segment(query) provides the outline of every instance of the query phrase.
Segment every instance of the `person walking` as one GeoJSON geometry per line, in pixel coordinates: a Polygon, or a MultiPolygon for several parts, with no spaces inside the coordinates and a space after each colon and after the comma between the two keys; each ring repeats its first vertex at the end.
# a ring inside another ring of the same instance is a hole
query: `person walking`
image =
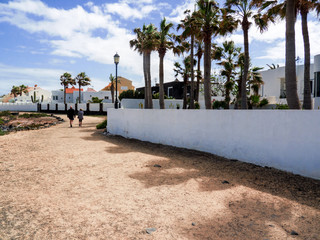
{"type": "Polygon", "coordinates": [[[79,126],[80,127],[82,127],[82,123],[84,114],[83,109],[80,109],[78,112],[79,126]]]}
{"type": "Polygon", "coordinates": [[[74,121],[75,112],[73,108],[72,107],[71,105],[70,107],[67,111],[67,117],[69,118],[70,122],[70,127],[72,127],[73,119],[74,121]]]}

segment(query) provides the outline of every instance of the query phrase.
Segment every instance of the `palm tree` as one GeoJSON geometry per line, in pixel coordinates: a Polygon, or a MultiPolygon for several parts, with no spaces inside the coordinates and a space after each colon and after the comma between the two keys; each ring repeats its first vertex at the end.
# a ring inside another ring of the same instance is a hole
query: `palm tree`
{"type": "Polygon", "coordinates": [[[112,97],[112,103],[114,103],[114,84],[116,80],[114,76],[111,74],[110,73],[109,79],[111,84],[110,88],[112,97]]]}
{"type": "Polygon", "coordinates": [[[212,36],[217,34],[219,30],[219,9],[216,1],[210,0],[199,0],[197,3],[198,10],[193,15],[198,23],[200,27],[200,31],[199,33],[204,43],[204,93],[205,105],[206,109],[211,109],[211,80],[210,82],[211,76],[211,46],[212,36]]]}
{"type": "Polygon", "coordinates": [[[80,73],[76,76],[75,80],[77,83],[79,87],[79,103],[81,103],[81,86],[86,86],[90,85],[91,80],[90,79],[85,73],[86,72],[82,72],[80,73]]]}
{"type": "Polygon", "coordinates": [[[238,15],[241,18],[235,22],[241,24],[243,32],[244,40],[244,66],[242,79],[241,84],[241,109],[247,109],[247,97],[246,86],[248,77],[249,65],[249,43],[248,32],[251,25],[252,24],[249,19],[252,17],[255,19],[255,22],[259,27],[261,31],[265,30],[267,27],[267,23],[266,19],[261,17],[261,14],[254,14],[254,12],[263,1],[261,0],[226,0],[225,6],[230,9],[230,12],[238,15]]]}
{"type": "Polygon", "coordinates": [[[12,93],[14,97],[17,97],[18,93],[19,95],[20,89],[18,86],[13,86],[11,90],[11,95],[12,93]]]}
{"type": "MultiPolygon", "coordinates": [[[[201,27],[201,26],[197,20],[196,14],[194,12],[191,16],[190,14],[190,10],[186,10],[185,13],[187,15],[181,22],[178,26],[177,29],[178,30],[182,28],[183,30],[181,36],[184,40],[190,37],[190,58],[194,60],[194,52],[195,38],[201,38],[201,37],[196,35],[198,34],[201,27]]],[[[192,66],[191,69],[191,73],[190,75],[191,79],[191,83],[190,104],[190,108],[194,110],[194,98],[195,100],[194,93],[194,70],[192,66]]]]}
{"type": "Polygon", "coordinates": [[[184,65],[184,69],[179,62],[175,62],[174,65],[175,76],[181,75],[183,79],[184,83],[183,94],[183,109],[186,109],[187,107],[187,96],[188,80],[190,76],[191,68],[191,60],[190,55],[183,60],[184,65]]]}
{"type": "Polygon", "coordinates": [[[172,36],[169,32],[173,25],[172,23],[168,23],[166,22],[166,18],[165,18],[161,21],[160,26],[160,31],[156,33],[156,47],[159,54],[160,61],[159,64],[159,101],[160,109],[164,109],[164,89],[163,85],[164,81],[164,69],[163,62],[167,49],[172,49],[173,47],[173,43],[169,38],[173,37],[172,36]]]}
{"type": "Polygon", "coordinates": [[[195,54],[197,57],[197,76],[196,74],[197,79],[196,88],[196,92],[195,101],[199,102],[199,95],[200,85],[200,81],[202,81],[202,75],[200,66],[201,60],[203,53],[203,43],[201,39],[197,39],[195,42],[196,48],[197,49],[195,54]]]}
{"type": "MultiPolygon", "coordinates": [[[[301,14],[302,31],[304,43],[304,94],[303,109],[313,109],[311,98],[310,75],[310,47],[308,27],[308,22],[307,18],[310,11],[315,9],[319,15],[320,9],[320,5],[319,1],[315,0],[297,0],[293,3],[294,9],[294,22],[296,20],[297,14],[301,14]]],[[[275,0],[273,1],[268,1],[262,8],[269,8],[266,14],[274,16],[278,15],[282,19],[286,18],[287,12],[287,2],[286,0],[280,3],[275,0]]],[[[286,96],[289,97],[288,101],[292,102],[294,108],[297,108],[298,99],[292,100],[292,98],[296,98],[297,94],[293,93],[289,93],[290,96],[286,96]]],[[[289,86],[296,85],[293,81],[291,84],[289,79],[289,86]]],[[[296,86],[292,86],[293,90],[297,88],[296,86]]],[[[289,15],[290,19],[293,19],[292,15],[289,15]]],[[[288,41],[292,42],[292,38],[288,41]]],[[[297,80],[291,80],[296,81],[297,80]]]]}
{"type": "Polygon", "coordinates": [[[254,67],[250,69],[249,70],[248,82],[250,86],[253,91],[254,95],[257,96],[259,95],[259,90],[260,88],[264,83],[262,79],[262,77],[259,71],[263,69],[262,67],[254,67]]]}
{"type": "Polygon", "coordinates": [[[226,109],[229,109],[230,97],[230,93],[233,87],[236,73],[235,71],[238,66],[237,62],[240,54],[241,52],[241,48],[237,47],[235,47],[235,45],[233,41],[225,41],[222,46],[223,47],[216,47],[214,51],[213,58],[213,59],[221,61],[217,63],[217,64],[223,67],[220,74],[226,78],[225,87],[225,97],[226,109]]]}
{"type": "Polygon", "coordinates": [[[66,72],[64,74],[60,76],[60,83],[63,87],[64,85],[64,104],[66,104],[66,88],[67,88],[70,83],[70,85],[74,85],[76,84],[74,79],[72,77],[70,73],[66,72]]]}
{"type": "Polygon", "coordinates": [[[28,92],[27,89],[28,87],[24,85],[20,85],[19,88],[19,95],[22,96],[22,93],[27,93],[28,92]]]}
{"type": "Polygon", "coordinates": [[[151,62],[150,60],[151,52],[155,50],[156,46],[155,41],[156,43],[156,33],[157,29],[156,28],[153,24],[148,24],[150,25],[143,25],[142,31],[140,28],[138,28],[134,29],[135,34],[136,32],[137,38],[130,41],[130,47],[133,48],[143,55],[143,69],[145,81],[145,108],[152,108],[152,104],[151,81],[151,75],[150,68],[151,62]]]}

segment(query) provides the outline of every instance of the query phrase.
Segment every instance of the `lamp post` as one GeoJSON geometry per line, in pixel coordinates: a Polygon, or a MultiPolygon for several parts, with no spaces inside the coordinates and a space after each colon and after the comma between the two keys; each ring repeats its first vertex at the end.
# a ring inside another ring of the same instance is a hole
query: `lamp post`
{"type": "Polygon", "coordinates": [[[117,78],[117,64],[118,66],[120,56],[116,53],[114,56],[114,62],[116,66],[116,96],[115,105],[115,109],[118,109],[118,105],[117,90],[117,81],[118,83],[117,78]]]}

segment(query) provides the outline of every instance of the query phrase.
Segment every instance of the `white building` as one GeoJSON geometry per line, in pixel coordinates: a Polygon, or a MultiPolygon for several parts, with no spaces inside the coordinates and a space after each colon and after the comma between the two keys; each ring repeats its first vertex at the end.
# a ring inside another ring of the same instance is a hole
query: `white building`
{"type": "MultiPolygon", "coordinates": [[[[86,103],[91,100],[92,100],[92,97],[97,97],[104,100],[103,102],[111,102],[112,100],[111,91],[100,91],[98,92],[91,88],[89,88],[85,91],[81,90],[80,97],[81,95],[81,101],[82,103],[86,103]]],[[[66,103],[77,103],[79,99],[79,89],[74,87],[70,88],[66,88],[66,103]]],[[[64,101],[64,91],[62,90],[54,90],[56,91],[52,91],[52,102],[55,103],[63,103],[64,101]]]]}
{"type": "MultiPolygon", "coordinates": [[[[278,67],[280,68],[266,70],[260,72],[262,76],[264,83],[260,90],[260,95],[269,99],[273,97],[277,103],[286,103],[286,96],[285,73],[285,67],[278,67]]],[[[314,99],[314,107],[317,108],[320,104],[320,55],[316,55],[314,58],[314,63],[310,65],[310,83],[312,95],[314,99]]],[[[297,88],[298,92],[298,96],[301,103],[303,102],[304,80],[304,65],[297,65],[296,68],[297,88]]]]}
{"type": "Polygon", "coordinates": [[[28,87],[27,90],[29,92],[25,93],[22,93],[21,97],[20,95],[14,98],[15,102],[17,102],[30,103],[34,101],[43,102],[50,102],[51,100],[51,92],[43,89],[36,85],[33,87],[28,87]]]}

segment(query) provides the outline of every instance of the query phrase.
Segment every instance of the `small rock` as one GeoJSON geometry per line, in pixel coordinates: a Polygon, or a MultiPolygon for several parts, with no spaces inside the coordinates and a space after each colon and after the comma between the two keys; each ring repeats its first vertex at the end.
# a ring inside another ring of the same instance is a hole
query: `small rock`
{"type": "Polygon", "coordinates": [[[229,182],[225,180],[221,182],[223,183],[221,184],[229,184],[229,182]]]}
{"type": "Polygon", "coordinates": [[[196,223],[192,222],[192,226],[196,226],[196,223]]]}
{"type": "Polygon", "coordinates": [[[154,167],[162,168],[161,167],[161,165],[155,164],[154,167]]]}
{"type": "Polygon", "coordinates": [[[146,231],[148,234],[151,234],[156,231],[156,228],[147,228],[146,231]]]}
{"type": "Polygon", "coordinates": [[[298,233],[293,230],[292,230],[290,234],[293,235],[300,235],[298,233]]]}

